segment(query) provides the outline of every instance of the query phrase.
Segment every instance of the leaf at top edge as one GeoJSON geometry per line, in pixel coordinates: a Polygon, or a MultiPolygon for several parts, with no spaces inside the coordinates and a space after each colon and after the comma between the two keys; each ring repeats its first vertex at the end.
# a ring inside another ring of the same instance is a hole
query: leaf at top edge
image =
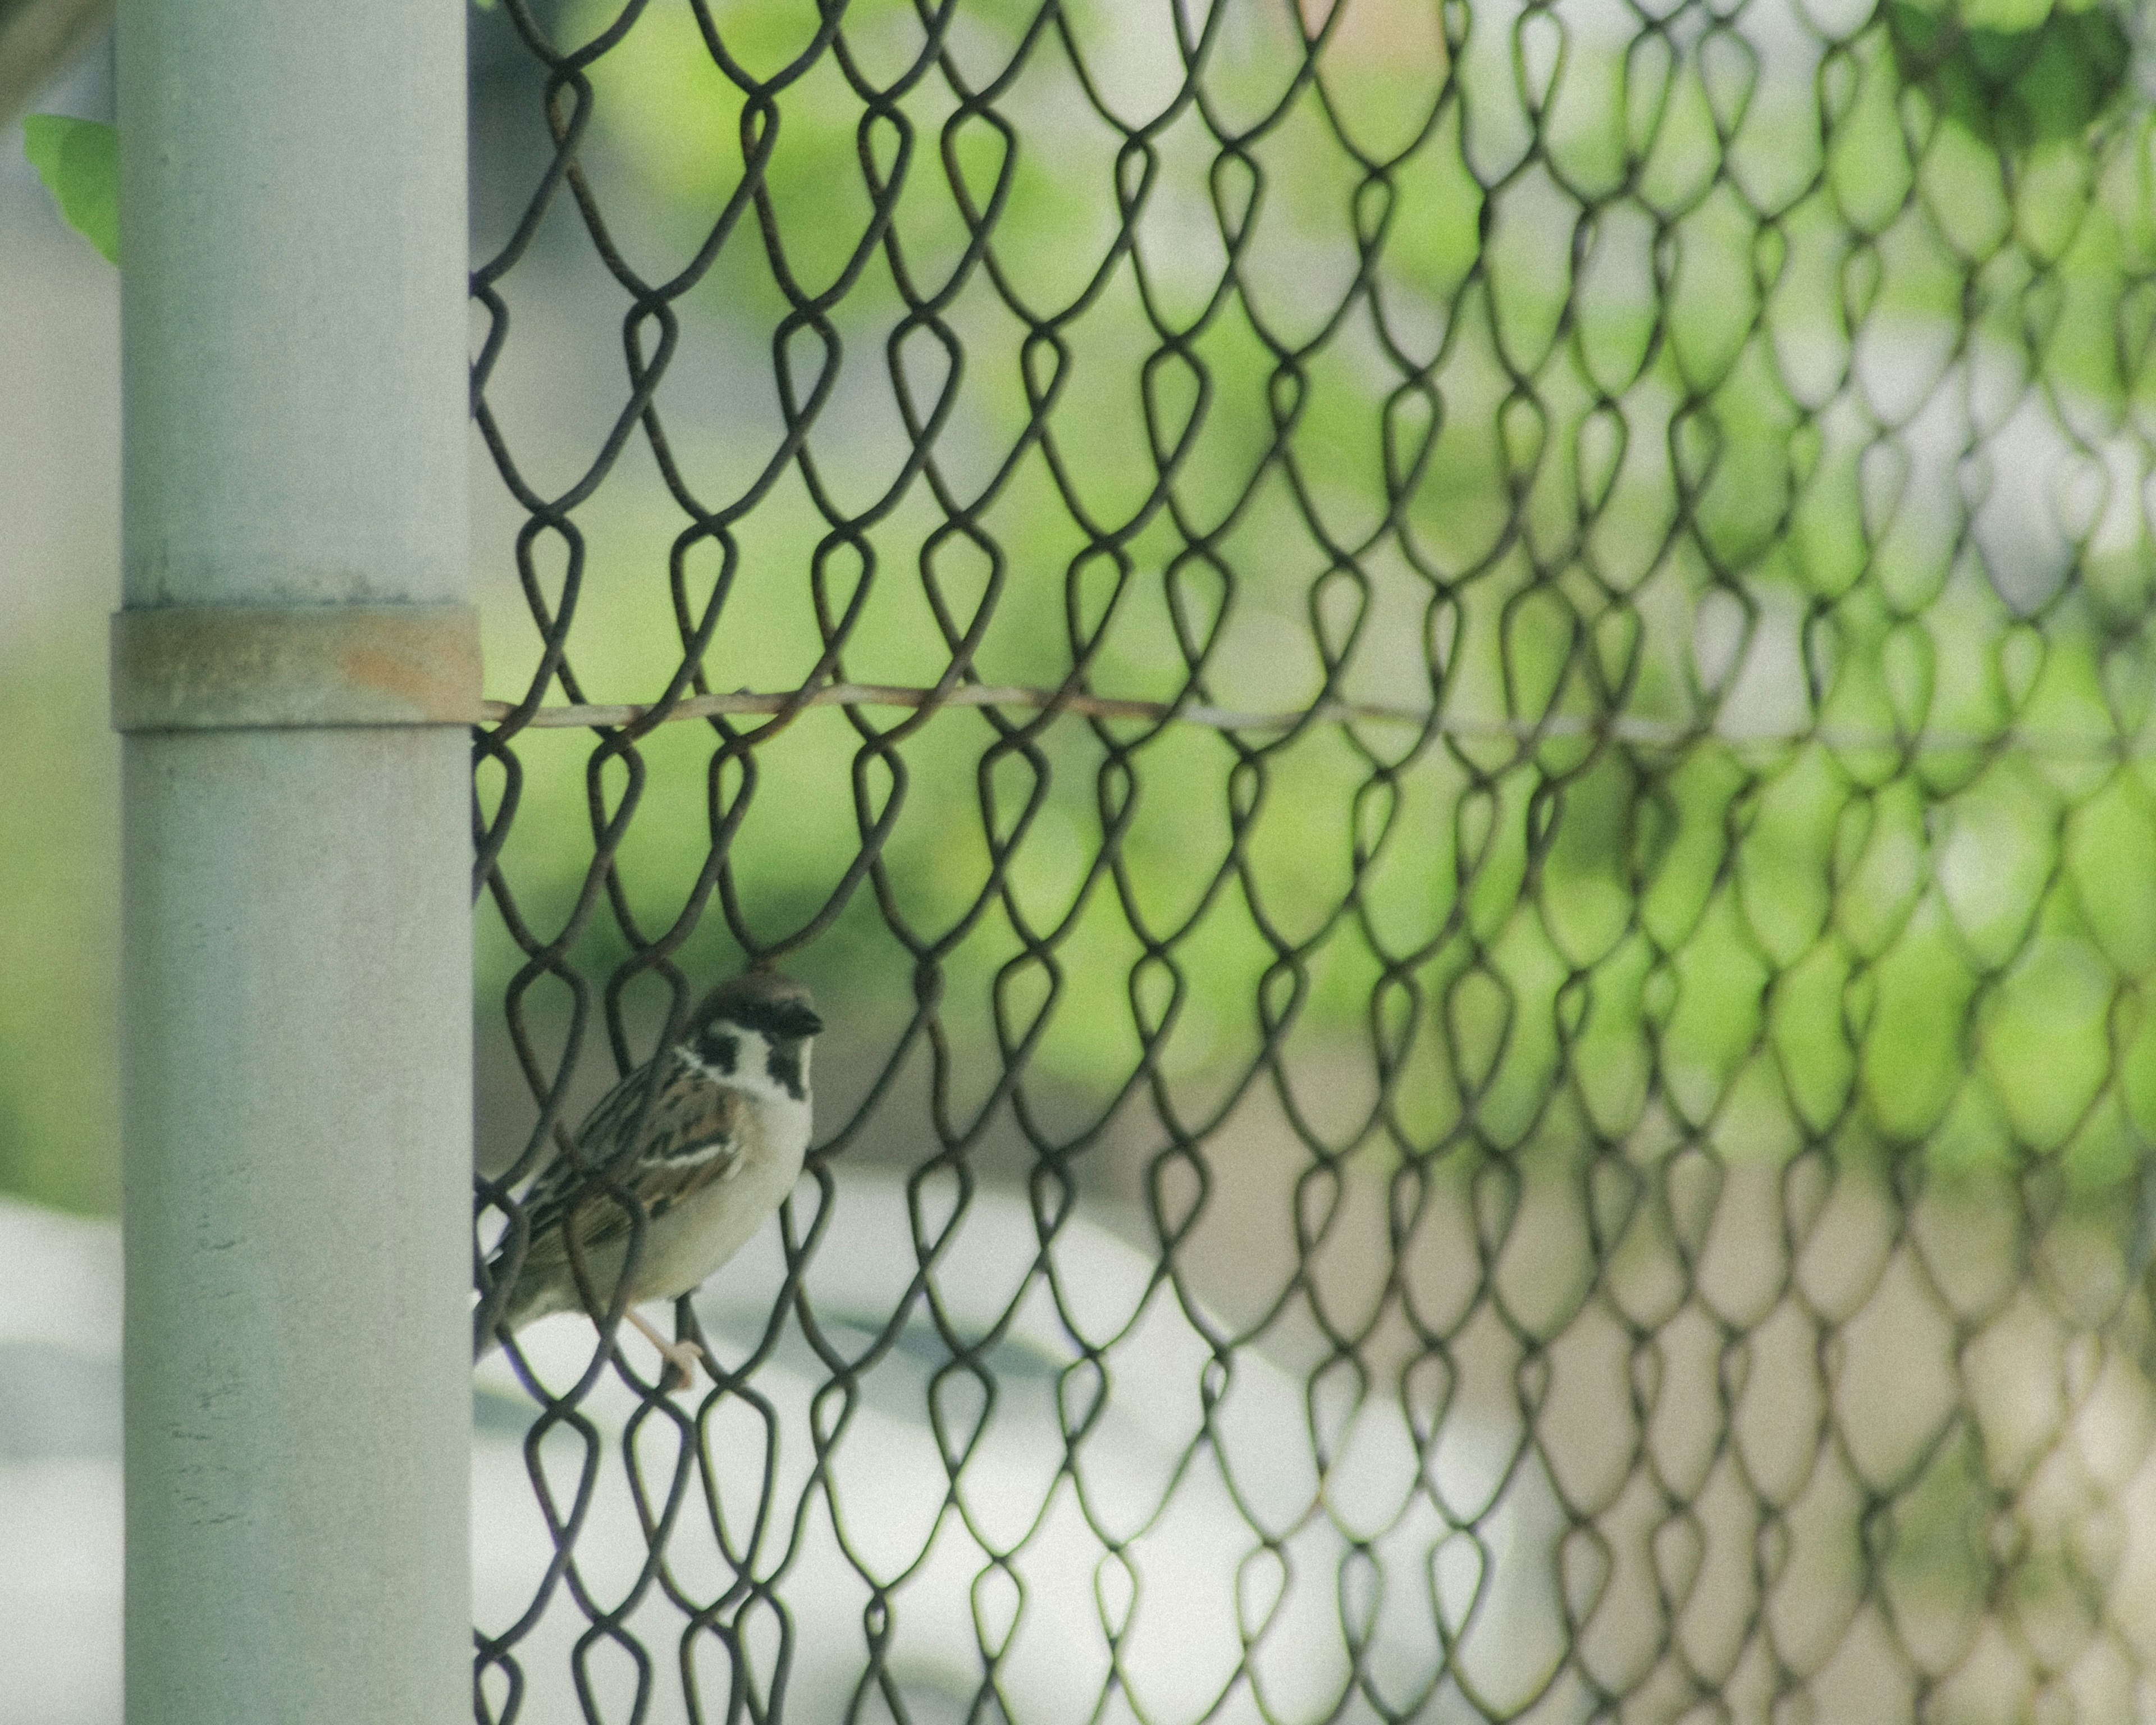
{"type": "Polygon", "coordinates": [[[108,124],[59,115],[37,114],[23,120],[24,154],[55,201],[64,218],[112,263],[119,263],[118,140],[116,128],[108,124]]]}

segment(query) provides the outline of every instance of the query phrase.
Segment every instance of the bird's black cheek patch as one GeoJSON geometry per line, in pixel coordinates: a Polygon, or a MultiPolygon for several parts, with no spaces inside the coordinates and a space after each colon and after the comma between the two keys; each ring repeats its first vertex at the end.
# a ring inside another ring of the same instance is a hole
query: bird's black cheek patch
{"type": "Polygon", "coordinates": [[[772,1045],[767,1060],[767,1070],[772,1080],[782,1086],[795,1101],[805,1101],[806,1092],[803,1080],[801,1049],[798,1042],[783,1040],[772,1045]]]}
{"type": "Polygon", "coordinates": [[[708,1064],[722,1075],[732,1075],[736,1071],[739,1050],[738,1039],[731,1034],[708,1034],[703,1040],[703,1056],[708,1064]]]}

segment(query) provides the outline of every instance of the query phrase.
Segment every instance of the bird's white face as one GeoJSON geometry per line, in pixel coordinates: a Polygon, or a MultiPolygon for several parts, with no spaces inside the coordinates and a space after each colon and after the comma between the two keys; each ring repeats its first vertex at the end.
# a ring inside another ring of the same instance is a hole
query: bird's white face
{"type": "Polygon", "coordinates": [[[810,1045],[806,1038],[776,1038],[763,1030],[747,1027],[725,1018],[715,1019],[691,1044],[684,1045],[680,1050],[691,1064],[713,1079],[764,1101],[806,1102],[808,1091],[810,1045]]]}
{"type": "Polygon", "coordinates": [[[710,1023],[691,1044],[683,1045],[680,1051],[690,1063],[714,1081],[745,1093],[760,1105],[767,1135],[778,1144],[806,1143],[810,1127],[810,1040],[804,1037],[778,1037],[721,1017],[710,1023]]]}

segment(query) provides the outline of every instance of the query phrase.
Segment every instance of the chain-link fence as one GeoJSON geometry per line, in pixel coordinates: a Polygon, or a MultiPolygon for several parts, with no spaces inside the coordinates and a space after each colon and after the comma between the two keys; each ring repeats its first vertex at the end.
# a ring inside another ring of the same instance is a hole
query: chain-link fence
{"type": "Polygon", "coordinates": [[[2147,760],[2155,176],[2135,13],[2095,3],[1312,0],[500,2],[483,39],[530,66],[529,174],[475,278],[477,417],[512,502],[490,548],[521,594],[490,613],[490,663],[531,670],[478,745],[482,985],[507,1005],[483,1090],[480,1244],[520,1227],[514,1194],[718,978],[764,960],[811,984],[823,1020],[809,1171],[782,1218],[678,1313],[723,1369],[678,1391],[629,1330],[609,1354],[581,1316],[535,1325],[480,1369],[477,1712],[491,1721],[2118,1720],[2148,1712],[2156,1645],[2147,1293],[2156,1104],[2156,798],[2147,760]]]}

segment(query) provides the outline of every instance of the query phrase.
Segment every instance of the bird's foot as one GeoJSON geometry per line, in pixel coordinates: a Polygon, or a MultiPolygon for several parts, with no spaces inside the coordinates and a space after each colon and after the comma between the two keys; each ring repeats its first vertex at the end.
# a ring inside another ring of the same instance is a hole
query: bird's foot
{"type": "Polygon", "coordinates": [[[684,1337],[670,1341],[654,1326],[632,1308],[625,1313],[631,1324],[652,1343],[667,1363],[659,1385],[662,1393],[674,1394],[693,1381],[700,1363],[711,1371],[716,1382],[717,1370],[701,1343],[684,1337]]]}
{"type": "Polygon", "coordinates": [[[685,1339],[662,1345],[660,1350],[667,1363],[660,1384],[663,1393],[672,1394],[685,1388],[695,1380],[698,1368],[709,1363],[706,1351],[700,1343],[685,1339]]]}

